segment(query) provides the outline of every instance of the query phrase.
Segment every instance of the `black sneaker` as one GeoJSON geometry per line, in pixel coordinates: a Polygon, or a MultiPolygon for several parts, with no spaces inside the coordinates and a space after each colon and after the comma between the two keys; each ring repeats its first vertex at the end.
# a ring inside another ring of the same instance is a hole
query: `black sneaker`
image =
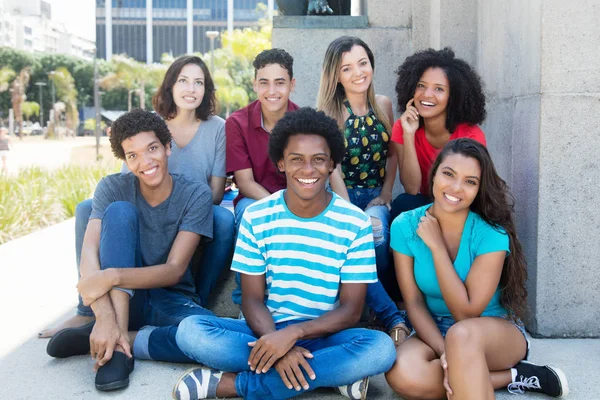
{"type": "Polygon", "coordinates": [[[115,351],[111,359],[104,365],[97,370],[95,381],[95,385],[98,390],[105,391],[120,389],[129,386],[129,376],[134,368],[134,359],[129,357],[120,351],[115,351]]]}
{"type": "Polygon", "coordinates": [[[92,321],[82,326],[75,328],[67,328],[61,330],[52,336],[47,346],[47,354],[56,358],[64,358],[79,355],[90,354],[90,345],[89,338],[96,321],[92,321]]]}
{"type": "Polygon", "coordinates": [[[517,394],[522,394],[526,391],[545,394],[554,397],[562,397],[569,394],[568,382],[566,376],[563,371],[557,368],[548,366],[542,366],[530,363],[526,361],[521,361],[516,366],[517,374],[513,383],[509,384],[507,388],[510,393],[517,394]]]}

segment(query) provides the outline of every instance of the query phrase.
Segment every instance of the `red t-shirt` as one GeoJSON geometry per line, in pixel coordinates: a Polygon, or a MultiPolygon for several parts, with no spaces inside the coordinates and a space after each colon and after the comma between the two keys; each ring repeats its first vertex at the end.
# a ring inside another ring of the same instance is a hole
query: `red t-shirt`
{"type": "MultiPolygon", "coordinates": [[[[256,182],[272,193],[286,188],[286,179],[284,174],[280,173],[268,156],[268,149],[269,133],[262,128],[261,104],[258,100],[231,114],[226,121],[225,129],[226,133],[226,169],[228,174],[241,170],[251,168],[256,182]]],[[[288,100],[288,112],[298,110],[298,106],[288,100]]],[[[234,206],[244,196],[240,193],[234,200],[234,206]]]]}
{"type": "MultiPolygon", "coordinates": [[[[415,146],[418,160],[422,176],[420,193],[426,196],[430,196],[429,191],[428,176],[433,163],[441,150],[433,147],[428,141],[426,137],[424,127],[419,127],[415,133],[415,146]]],[[[458,125],[449,140],[453,140],[461,138],[471,138],[486,146],[486,141],[484,133],[477,125],[472,125],[464,123],[458,125]]],[[[391,140],[399,144],[404,144],[403,139],[403,130],[399,118],[395,123],[392,130],[392,136],[391,140]]]]}

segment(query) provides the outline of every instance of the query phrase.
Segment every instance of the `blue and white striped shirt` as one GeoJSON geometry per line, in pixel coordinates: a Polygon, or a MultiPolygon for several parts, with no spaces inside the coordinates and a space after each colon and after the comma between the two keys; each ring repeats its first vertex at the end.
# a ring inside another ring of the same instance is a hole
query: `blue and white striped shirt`
{"type": "Polygon", "coordinates": [[[284,199],[284,189],[253,204],[246,209],[240,227],[231,269],[244,274],[255,275],[266,274],[267,305],[276,323],[291,320],[314,319],[338,306],[340,283],[371,283],[377,281],[375,255],[370,218],[360,209],[333,193],[331,202],[322,213],[312,218],[299,218],[289,210],[284,199]]]}

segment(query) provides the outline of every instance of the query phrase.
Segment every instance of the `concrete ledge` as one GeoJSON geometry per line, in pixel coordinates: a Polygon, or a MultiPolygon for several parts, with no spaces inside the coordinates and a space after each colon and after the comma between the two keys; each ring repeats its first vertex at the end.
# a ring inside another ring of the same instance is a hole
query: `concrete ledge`
{"type": "Polygon", "coordinates": [[[273,27],[280,29],[361,29],[369,28],[368,18],[365,16],[278,16],[273,18],[273,27]]]}

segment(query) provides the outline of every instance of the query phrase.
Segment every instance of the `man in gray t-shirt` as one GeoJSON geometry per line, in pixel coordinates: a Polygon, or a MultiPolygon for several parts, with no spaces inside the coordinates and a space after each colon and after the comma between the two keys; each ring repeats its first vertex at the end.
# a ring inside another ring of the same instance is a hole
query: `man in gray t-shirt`
{"type": "Polygon", "coordinates": [[[187,316],[213,314],[196,303],[194,283],[189,266],[193,254],[203,236],[212,237],[212,197],[210,189],[206,184],[191,182],[179,175],[169,173],[167,158],[170,154],[171,135],[164,121],[157,115],[141,110],[135,110],[114,121],[110,143],[115,156],[125,161],[132,174],[118,174],[107,176],[99,182],[94,197],[92,211],[85,235],[81,258],[81,277],[77,288],[85,304],[90,305],[96,317],[96,321],[78,328],[67,328],[55,334],[48,344],[48,354],[59,358],[91,352],[96,361],[96,389],[111,390],[127,386],[133,366],[131,345],[136,358],[181,362],[190,361],[177,346],[171,325],[176,325],[187,316]],[[128,332],[139,330],[130,342],[128,332]]]}

